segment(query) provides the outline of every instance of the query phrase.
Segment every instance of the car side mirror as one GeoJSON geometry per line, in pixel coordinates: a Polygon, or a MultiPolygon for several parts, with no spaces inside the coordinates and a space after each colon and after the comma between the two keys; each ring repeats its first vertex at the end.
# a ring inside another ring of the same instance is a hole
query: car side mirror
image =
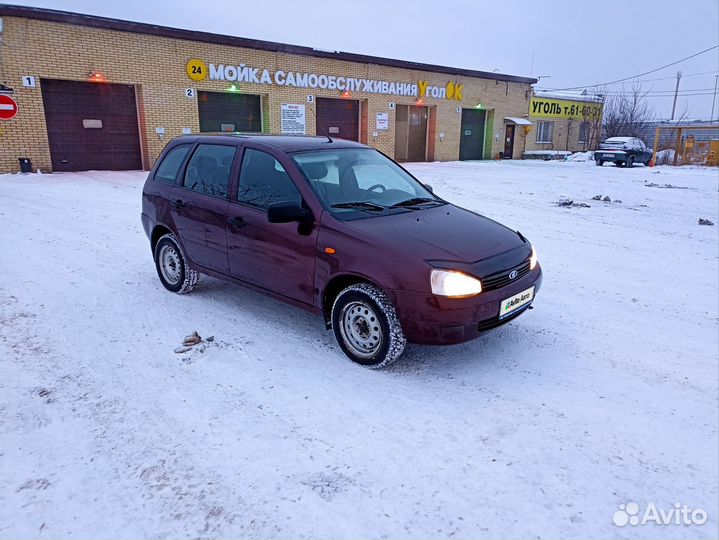
{"type": "Polygon", "coordinates": [[[431,193],[433,193],[433,187],[430,185],[425,183],[425,184],[422,185],[431,193]]]}
{"type": "Polygon", "coordinates": [[[285,202],[283,203],[276,203],[269,206],[267,210],[268,221],[271,223],[284,223],[297,222],[302,224],[311,223],[312,221],[312,215],[310,211],[296,203],[290,202],[285,202]]]}

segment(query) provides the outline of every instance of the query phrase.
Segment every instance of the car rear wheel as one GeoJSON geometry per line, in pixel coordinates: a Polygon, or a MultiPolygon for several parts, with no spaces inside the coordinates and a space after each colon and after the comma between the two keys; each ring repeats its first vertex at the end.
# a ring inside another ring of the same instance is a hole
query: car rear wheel
{"type": "Polygon", "coordinates": [[[154,255],[157,272],[161,282],[166,289],[179,294],[184,294],[193,290],[198,283],[200,274],[189,267],[185,256],[175,236],[170,233],[163,236],[159,239],[155,247],[154,255]]]}
{"type": "Polygon", "coordinates": [[[392,303],[380,289],[370,283],[359,283],[348,286],[339,293],[333,304],[331,316],[333,330],[337,341],[343,351],[352,361],[372,369],[379,369],[387,366],[399,358],[404,349],[406,342],[400,322],[392,303]]]}
{"type": "Polygon", "coordinates": [[[626,166],[631,169],[634,165],[634,158],[633,156],[629,156],[626,162],[626,166]]]}

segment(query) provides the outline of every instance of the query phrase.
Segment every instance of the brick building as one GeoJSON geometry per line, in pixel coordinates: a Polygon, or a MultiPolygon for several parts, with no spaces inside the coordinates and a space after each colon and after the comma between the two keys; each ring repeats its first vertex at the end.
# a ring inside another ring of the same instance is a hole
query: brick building
{"type": "Polygon", "coordinates": [[[184,133],[227,131],[322,134],[356,140],[370,145],[401,161],[420,161],[495,158],[499,153],[520,158],[525,136],[513,123],[527,115],[534,79],[403,61],[177,29],[45,9],[0,5],[0,92],[17,103],[16,117],[0,121],[0,172],[18,171],[18,158],[27,157],[41,170],[126,169],[149,168],[169,139],[184,133]]]}
{"type": "Polygon", "coordinates": [[[532,124],[528,129],[526,151],[531,152],[560,150],[572,152],[596,149],[600,141],[604,98],[600,95],[589,94],[585,92],[554,92],[535,90],[529,105],[529,119],[532,124]]]}

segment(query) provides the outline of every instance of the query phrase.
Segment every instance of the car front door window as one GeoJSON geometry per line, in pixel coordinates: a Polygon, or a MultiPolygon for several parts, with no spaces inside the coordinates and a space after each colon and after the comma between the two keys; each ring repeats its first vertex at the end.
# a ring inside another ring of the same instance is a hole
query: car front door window
{"type": "Polygon", "coordinates": [[[244,154],[240,176],[237,198],[240,202],[266,210],[271,204],[291,202],[301,204],[302,199],[300,194],[291,178],[279,161],[269,154],[265,152],[253,149],[247,149],[244,154]]]}

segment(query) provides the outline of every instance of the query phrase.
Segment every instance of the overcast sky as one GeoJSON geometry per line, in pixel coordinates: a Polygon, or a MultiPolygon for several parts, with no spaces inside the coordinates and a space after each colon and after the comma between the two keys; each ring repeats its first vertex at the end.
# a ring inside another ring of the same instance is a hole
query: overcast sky
{"type": "MultiPolygon", "coordinates": [[[[544,76],[537,87],[553,89],[589,85],[630,77],[670,63],[719,43],[719,2],[715,0],[634,0],[626,2],[587,2],[580,0],[434,0],[333,0],[307,1],[291,0],[125,0],[121,1],[75,0],[17,0],[6,3],[52,8],[189,29],[365,54],[528,76],[544,76]]],[[[689,118],[709,119],[719,61],[719,48],[645,77],[644,88],[651,91],[651,102],[658,116],[670,117],[677,70],[683,71],[676,117],[685,112],[689,118]]],[[[719,114],[719,102],[715,102],[715,119],[719,114]]],[[[621,85],[614,85],[609,91],[621,91],[621,85]]]]}

